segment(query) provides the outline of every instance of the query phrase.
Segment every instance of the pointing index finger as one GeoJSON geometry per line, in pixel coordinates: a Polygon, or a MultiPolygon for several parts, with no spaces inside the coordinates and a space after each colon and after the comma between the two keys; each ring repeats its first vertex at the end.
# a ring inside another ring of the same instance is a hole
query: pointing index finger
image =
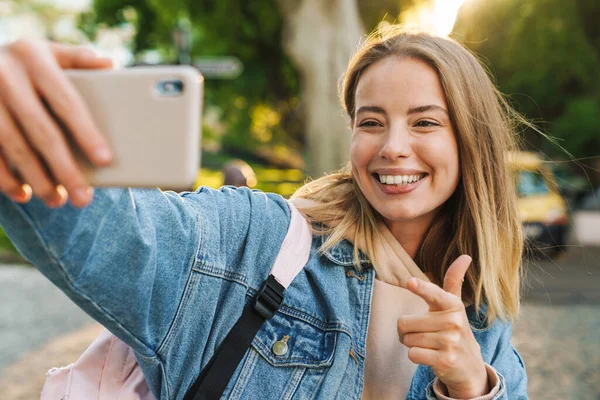
{"type": "Polygon", "coordinates": [[[456,299],[434,283],[424,281],[413,277],[407,283],[407,289],[422,298],[429,305],[430,311],[442,311],[454,307],[456,299]]]}

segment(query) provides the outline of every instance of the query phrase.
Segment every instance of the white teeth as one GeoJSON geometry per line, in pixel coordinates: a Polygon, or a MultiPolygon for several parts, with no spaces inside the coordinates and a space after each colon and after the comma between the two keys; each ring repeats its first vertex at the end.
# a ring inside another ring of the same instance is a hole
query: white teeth
{"type": "Polygon", "coordinates": [[[386,184],[404,185],[418,181],[424,177],[425,177],[425,174],[420,174],[416,175],[379,175],[379,179],[381,183],[386,184]]]}

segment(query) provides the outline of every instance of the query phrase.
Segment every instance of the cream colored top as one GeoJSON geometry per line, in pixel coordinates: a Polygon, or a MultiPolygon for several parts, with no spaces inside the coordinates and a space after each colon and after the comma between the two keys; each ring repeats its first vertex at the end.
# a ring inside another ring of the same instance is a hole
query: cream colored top
{"type": "Polygon", "coordinates": [[[371,312],[368,330],[366,351],[363,400],[369,400],[404,399],[410,387],[411,381],[418,365],[408,360],[408,348],[399,341],[397,326],[398,319],[401,315],[423,313],[428,311],[428,304],[418,296],[406,289],[375,279],[372,297],[371,312]]]}

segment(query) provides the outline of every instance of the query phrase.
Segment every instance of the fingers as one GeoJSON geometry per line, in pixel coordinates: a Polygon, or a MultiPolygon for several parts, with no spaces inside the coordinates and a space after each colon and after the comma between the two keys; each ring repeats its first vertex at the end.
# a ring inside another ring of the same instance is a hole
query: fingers
{"type": "MultiPolygon", "coordinates": [[[[78,145],[92,162],[98,166],[105,166],[111,161],[111,153],[107,143],[93,119],[81,96],[61,69],[61,65],[54,62],[52,52],[45,47],[37,49],[35,45],[30,46],[49,61],[45,63],[31,63],[27,65],[28,71],[34,86],[46,101],[56,116],[63,121],[78,145]]],[[[62,63],[69,67],[75,67],[83,65],[94,65],[92,61],[97,58],[90,48],[77,48],[56,44],[52,44],[56,50],[56,54],[63,58],[62,63]]],[[[20,49],[21,53],[29,50],[20,49]]]]}
{"type": "Polygon", "coordinates": [[[2,128],[0,131],[0,146],[3,150],[2,170],[0,182],[5,183],[0,186],[0,190],[12,197],[15,201],[22,202],[29,201],[32,189],[35,194],[52,207],[58,207],[64,204],[65,199],[57,192],[53,179],[49,176],[36,155],[22,135],[12,118],[4,106],[0,103],[0,125],[2,128]],[[8,162],[15,166],[15,170],[20,176],[30,187],[28,192],[30,196],[26,196],[27,190],[22,188],[22,182],[13,175],[7,163],[8,162]],[[10,195],[15,193],[16,197],[10,195]]]}
{"type": "Polygon", "coordinates": [[[436,365],[439,358],[439,353],[437,350],[425,348],[415,347],[411,347],[408,352],[408,357],[413,363],[418,364],[432,366],[436,365]]]}
{"type": "MultiPolygon", "coordinates": [[[[18,120],[21,128],[27,136],[27,141],[34,151],[41,156],[56,181],[52,180],[41,172],[40,162],[27,163],[31,156],[31,151],[21,142],[13,140],[13,146],[18,146],[20,153],[13,151],[13,157],[19,157],[15,163],[20,172],[24,175],[24,179],[32,179],[44,200],[51,196],[50,185],[55,186],[55,183],[63,184],[71,196],[73,205],[80,207],[87,205],[91,199],[91,194],[86,181],[78,167],[65,139],[63,134],[47,112],[26,74],[22,68],[15,67],[11,69],[10,79],[0,79],[0,86],[5,104],[9,107],[8,112],[18,120]]],[[[14,133],[15,124],[7,130],[13,139],[22,135],[14,133]]]]}
{"type": "Polygon", "coordinates": [[[16,179],[10,171],[5,161],[0,157],[0,191],[5,193],[15,201],[20,203],[24,203],[29,201],[31,197],[31,190],[27,191],[23,185],[16,179]]]}
{"type": "Polygon", "coordinates": [[[88,47],[80,46],[73,46],[65,45],[60,43],[52,42],[50,45],[50,49],[59,66],[64,69],[90,69],[111,68],[113,67],[113,63],[111,59],[106,57],[99,57],[94,50],[88,47]]]}
{"type": "Polygon", "coordinates": [[[472,262],[472,258],[467,255],[461,255],[452,263],[446,272],[444,280],[443,289],[448,292],[451,293],[460,298],[462,297],[462,285],[467,271],[472,262]]]}
{"type": "Polygon", "coordinates": [[[441,349],[443,346],[440,339],[440,335],[436,332],[419,332],[417,333],[410,333],[406,334],[401,337],[401,343],[408,347],[417,347],[433,349],[441,349]]]}
{"type": "MultiPolygon", "coordinates": [[[[411,333],[437,332],[442,331],[460,331],[464,328],[466,317],[465,312],[445,311],[440,312],[431,312],[420,315],[404,315],[398,318],[397,325],[399,337],[411,333]]],[[[466,324],[468,328],[468,321],[466,324]]]]}
{"type": "Polygon", "coordinates": [[[439,311],[449,309],[455,307],[460,300],[458,299],[435,284],[414,278],[410,278],[407,284],[407,289],[419,296],[429,305],[430,311],[439,311]]]}
{"type": "Polygon", "coordinates": [[[427,348],[436,350],[455,351],[461,346],[461,334],[455,331],[437,331],[435,332],[420,332],[408,333],[402,336],[400,340],[406,347],[414,347],[427,348]]]}
{"type": "Polygon", "coordinates": [[[399,336],[417,332],[436,332],[441,330],[447,326],[446,321],[439,318],[441,316],[434,317],[430,314],[425,314],[421,315],[404,315],[398,318],[397,327],[399,336]]]}

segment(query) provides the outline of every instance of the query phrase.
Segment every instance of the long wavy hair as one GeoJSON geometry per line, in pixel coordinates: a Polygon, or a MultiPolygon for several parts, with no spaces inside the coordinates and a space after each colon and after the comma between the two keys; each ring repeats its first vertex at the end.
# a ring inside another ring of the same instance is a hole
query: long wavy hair
{"type": "MultiPolygon", "coordinates": [[[[424,32],[407,31],[397,25],[377,31],[369,36],[351,59],[342,80],[340,97],[350,119],[354,119],[356,88],[362,75],[372,64],[391,56],[411,58],[425,62],[436,71],[444,91],[459,150],[460,180],[455,191],[442,207],[425,235],[414,261],[436,283],[441,286],[448,266],[461,254],[469,254],[474,260],[467,273],[463,287],[463,300],[479,309],[482,304],[487,304],[486,318],[489,324],[496,319],[514,320],[518,314],[520,301],[521,255],[523,248],[522,231],[517,208],[514,183],[507,165],[507,152],[516,148],[516,125],[527,122],[513,110],[496,88],[489,75],[474,55],[454,40],[434,36],[424,32]]],[[[376,246],[380,238],[377,227],[381,217],[365,198],[356,182],[348,165],[344,169],[305,184],[291,198],[299,200],[299,209],[313,224],[316,234],[328,235],[319,251],[324,252],[346,238],[355,245],[354,259],[356,268],[360,271],[359,249],[366,253],[377,271],[376,246]],[[313,200],[303,205],[302,199],[313,200]]]]}

